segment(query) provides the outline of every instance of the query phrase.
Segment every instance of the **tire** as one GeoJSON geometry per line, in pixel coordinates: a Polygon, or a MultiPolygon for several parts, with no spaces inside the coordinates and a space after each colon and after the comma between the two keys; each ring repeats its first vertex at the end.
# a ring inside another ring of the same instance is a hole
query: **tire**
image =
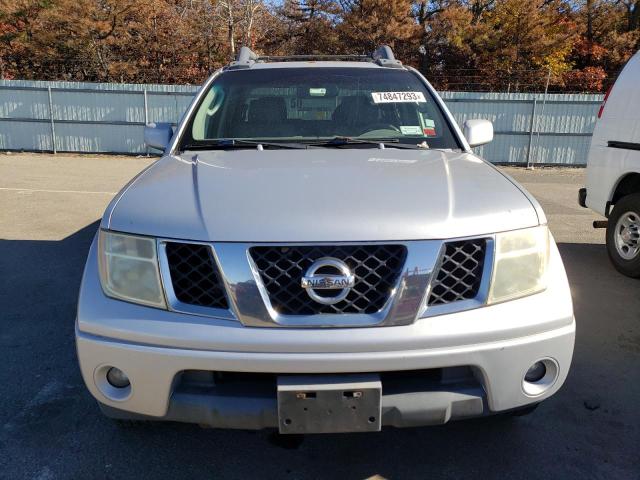
{"type": "Polygon", "coordinates": [[[624,275],[634,278],[640,278],[640,194],[633,194],[624,197],[617,202],[608,219],[606,235],[606,245],[609,258],[615,268],[624,275]]]}

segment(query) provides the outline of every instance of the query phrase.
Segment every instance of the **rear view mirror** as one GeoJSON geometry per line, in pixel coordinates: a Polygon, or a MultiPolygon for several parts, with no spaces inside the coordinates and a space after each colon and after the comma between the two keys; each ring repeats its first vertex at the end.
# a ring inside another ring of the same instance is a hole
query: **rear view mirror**
{"type": "Polygon", "coordinates": [[[474,147],[486,144],[492,141],[494,133],[492,122],[484,119],[474,119],[472,120],[465,120],[463,127],[463,133],[470,147],[474,147]]]}
{"type": "Polygon", "coordinates": [[[144,141],[147,146],[164,151],[168,146],[173,135],[173,129],[170,123],[150,123],[145,126],[144,131],[144,141]]]}

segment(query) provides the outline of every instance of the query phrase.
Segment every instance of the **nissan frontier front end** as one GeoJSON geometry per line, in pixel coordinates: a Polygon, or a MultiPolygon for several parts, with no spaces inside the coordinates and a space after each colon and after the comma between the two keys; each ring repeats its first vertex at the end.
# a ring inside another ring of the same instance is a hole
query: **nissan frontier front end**
{"type": "Polygon", "coordinates": [[[237,61],[213,74],[196,96],[175,132],[167,125],[150,125],[144,134],[148,145],[164,149],[164,155],[129,183],[109,204],[90,250],[81,285],[76,326],[77,351],[84,381],[106,415],[118,419],[172,420],[226,428],[276,428],[282,433],[379,431],[384,426],[403,427],[435,424],[496,413],[527,411],[556,392],[567,378],[573,352],[575,325],[570,292],[563,264],[539,203],[520,186],[470,150],[491,140],[493,132],[490,122],[469,119],[461,132],[441,99],[419,72],[398,62],[387,46],[370,56],[319,62],[304,58],[262,58],[243,47],[237,61]]]}

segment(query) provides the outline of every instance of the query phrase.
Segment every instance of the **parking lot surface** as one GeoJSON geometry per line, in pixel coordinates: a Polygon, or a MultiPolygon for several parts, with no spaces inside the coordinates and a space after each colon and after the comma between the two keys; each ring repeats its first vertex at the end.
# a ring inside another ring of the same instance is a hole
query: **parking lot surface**
{"type": "Polygon", "coordinates": [[[123,429],[102,416],[82,381],[77,364],[74,343],[75,304],[83,265],[100,217],[111,197],[133,176],[154,160],[149,158],[18,154],[0,154],[0,479],[201,478],[375,478],[404,479],[477,478],[640,479],[640,282],[620,276],[609,264],[604,247],[604,231],[591,229],[591,222],[598,217],[576,204],[577,189],[584,184],[584,169],[505,169],[542,202],[567,269],[573,295],[578,330],[572,370],[563,388],[530,416],[518,418],[488,418],[419,429],[388,429],[381,433],[307,436],[302,443],[285,442],[269,432],[222,431],[190,425],[156,423],[123,429]]]}

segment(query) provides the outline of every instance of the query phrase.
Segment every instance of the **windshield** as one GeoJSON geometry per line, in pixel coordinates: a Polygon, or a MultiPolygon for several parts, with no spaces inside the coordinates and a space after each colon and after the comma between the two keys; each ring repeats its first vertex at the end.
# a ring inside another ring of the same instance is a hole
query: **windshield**
{"type": "Polygon", "coordinates": [[[460,148],[439,107],[421,80],[410,71],[376,68],[281,68],[227,71],[214,81],[190,120],[182,141],[183,149],[222,140],[255,140],[311,143],[341,137],[366,140],[375,139],[415,145],[424,141],[429,148],[460,148]]]}

